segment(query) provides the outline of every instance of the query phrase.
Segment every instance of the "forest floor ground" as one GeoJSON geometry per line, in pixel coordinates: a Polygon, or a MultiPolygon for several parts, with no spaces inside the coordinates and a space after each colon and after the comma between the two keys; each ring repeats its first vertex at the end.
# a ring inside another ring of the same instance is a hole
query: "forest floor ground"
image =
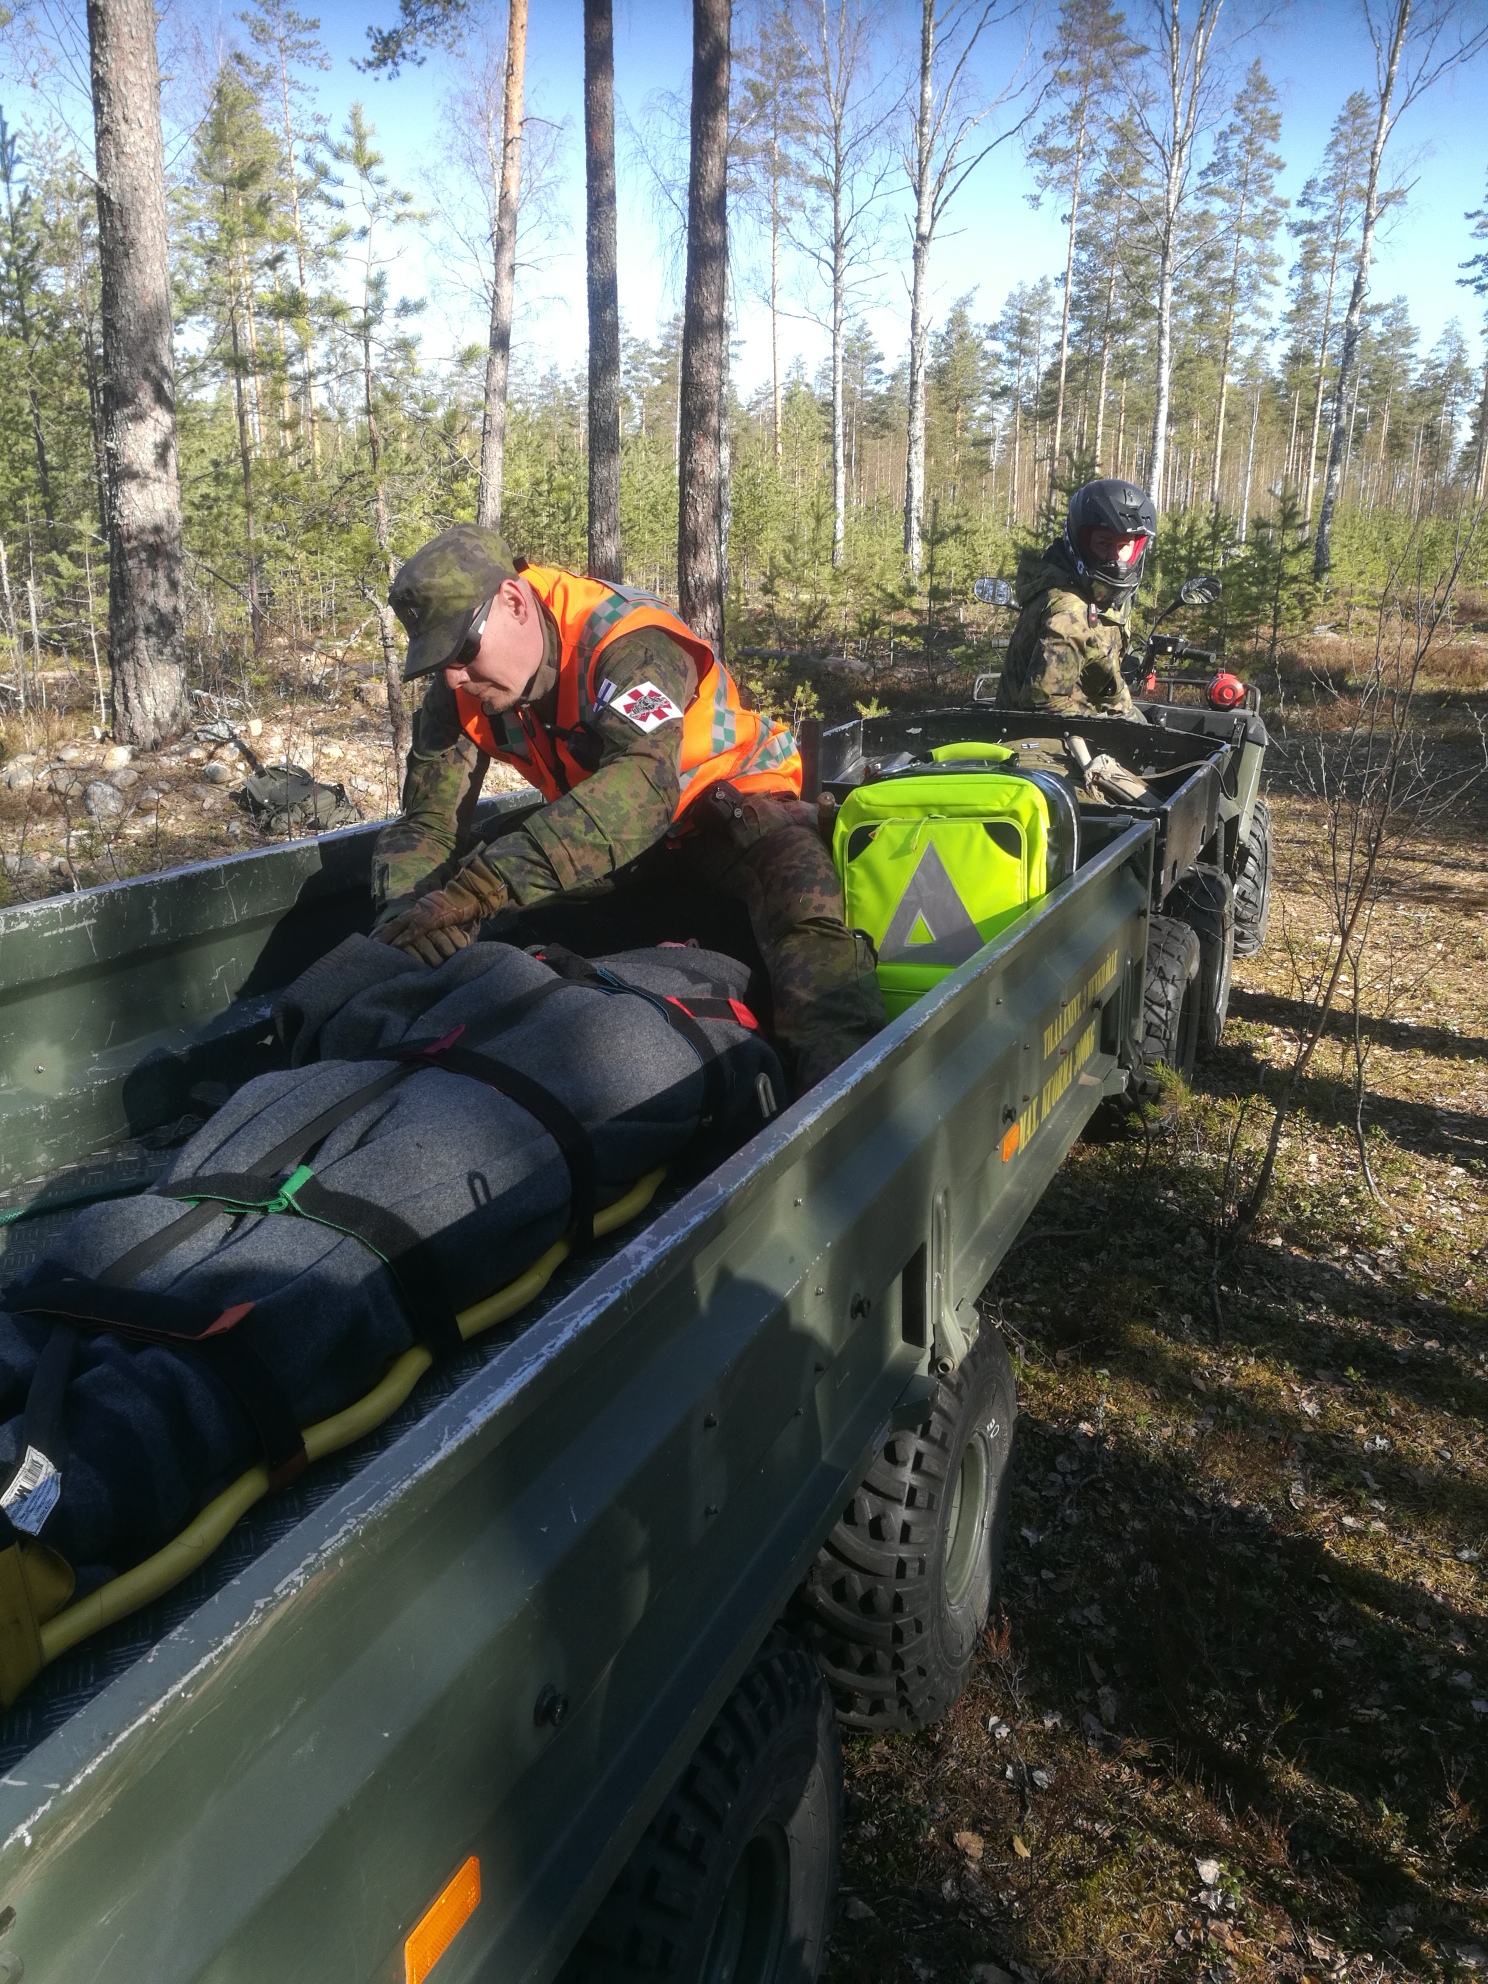
{"type": "MultiPolygon", "coordinates": [[[[1347,654],[1303,645],[1282,664],[1267,708],[1278,865],[1269,946],[1239,965],[1223,1049],[1140,1121],[1112,1124],[1077,1148],[982,1302],[1015,1356],[1021,1405],[1002,1586],[967,1695],[941,1726],[918,1735],[848,1738],[845,1879],[827,1984],[1001,1984],[1006,1976],[1063,1984],[1488,1977],[1488,1324],[1488,804],[1481,786],[1401,849],[1374,934],[1362,1008],[1364,1137],[1381,1197],[1368,1190],[1358,1158],[1352,1022],[1336,1014],[1286,1135],[1266,1216],[1241,1252],[1224,1252],[1225,1163],[1240,1110],[1236,1172],[1252,1174],[1280,1070],[1289,1064],[1328,927],[1329,812],[1304,770],[1309,744],[1348,720],[1347,654]]],[[[232,801],[248,767],[210,735],[110,768],[83,699],[57,680],[50,711],[0,725],[0,848],[11,901],[255,845],[262,838],[232,801]],[[87,788],[107,778],[125,801],[94,806],[87,788]]],[[[385,719],[368,671],[312,672],[288,659],[238,721],[261,758],[295,758],[378,818],[393,798],[385,719]]],[[[1488,657],[1463,650],[1421,706],[1421,736],[1449,768],[1480,762],[1488,657]]]]}
{"type": "MultiPolygon", "coordinates": [[[[147,752],[116,746],[100,732],[86,682],[59,669],[47,672],[45,706],[33,681],[28,711],[9,710],[0,723],[0,902],[35,899],[268,844],[240,802],[256,761],[297,764],[326,785],[339,785],[362,818],[376,820],[396,810],[396,786],[380,670],[369,664],[327,663],[321,656],[285,651],[260,668],[251,698],[202,698],[195,727],[161,751],[147,752]]],[[[520,780],[495,767],[487,789],[520,780]]]]}

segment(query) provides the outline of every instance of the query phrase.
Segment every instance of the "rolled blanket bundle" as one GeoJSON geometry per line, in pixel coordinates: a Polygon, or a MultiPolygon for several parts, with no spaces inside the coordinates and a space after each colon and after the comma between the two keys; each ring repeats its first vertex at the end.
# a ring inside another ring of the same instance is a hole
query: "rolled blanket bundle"
{"type": "Polygon", "coordinates": [[[245,1084],[191,1140],[151,1192],[82,1210],[38,1267],[0,1296],[0,1545],[0,1634],[7,1605],[4,1545],[23,1545],[29,1585],[70,1570],[73,1589],[83,1593],[154,1553],[256,1460],[287,1480],[305,1460],[298,1432],[361,1399],[400,1355],[422,1340],[436,1355],[461,1341],[454,1316],[521,1274],[568,1232],[583,1240],[597,1211],[705,1135],[735,1143],[760,1125],[786,1094],[780,1066],[743,1003],[746,968],[712,952],[668,947],[589,962],[480,942],[432,971],[388,947],[354,936],[289,987],[275,1016],[291,1065],[245,1084]]]}

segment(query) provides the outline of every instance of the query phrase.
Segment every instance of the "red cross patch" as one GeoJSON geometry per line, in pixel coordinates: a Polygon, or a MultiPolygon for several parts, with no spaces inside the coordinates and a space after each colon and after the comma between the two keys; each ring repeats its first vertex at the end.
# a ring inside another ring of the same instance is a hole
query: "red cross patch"
{"type": "Polygon", "coordinates": [[[682,719],[684,713],[662,689],[648,682],[642,682],[622,694],[615,700],[613,707],[643,732],[649,732],[667,722],[682,719]]]}

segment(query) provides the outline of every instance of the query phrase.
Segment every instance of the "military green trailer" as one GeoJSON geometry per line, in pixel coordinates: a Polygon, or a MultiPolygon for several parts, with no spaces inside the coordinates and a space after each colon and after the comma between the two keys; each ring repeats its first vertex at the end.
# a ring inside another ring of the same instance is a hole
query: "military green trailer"
{"type": "MultiPolygon", "coordinates": [[[[841,1068],[710,1173],[675,1177],[641,1220],[570,1264],[512,1324],[427,1376],[387,1424],[258,1505],[182,1584],[49,1658],[0,1724],[0,1977],[35,1984],[410,1984],[653,1976],[769,1984],[813,1976],[829,1925],[841,1797],[834,1714],[857,1726],[904,1727],[941,1713],[964,1683],[996,1573],[1015,1408],[1011,1366],[977,1298],[1097,1104],[1124,1089],[1138,1055],[1155,842],[1152,823],[1120,819],[1086,833],[1077,871],[841,1068]]],[[[0,912],[0,1193],[9,1212],[0,1281],[34,1260],[78,1200],[147,1184],[195,1120],[275,1056],[269,1011],[276,990],[366,918],[372,830],[364,828],[0,912]]]]}

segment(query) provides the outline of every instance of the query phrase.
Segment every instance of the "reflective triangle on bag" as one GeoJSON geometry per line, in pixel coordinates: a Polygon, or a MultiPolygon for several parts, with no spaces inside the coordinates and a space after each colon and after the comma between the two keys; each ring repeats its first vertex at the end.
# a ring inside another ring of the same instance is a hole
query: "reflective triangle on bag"
{"type": "Polygon", "coordinates": [[[878,950],[881,962],[946,967],[960,965],[982,948],[984,942],[933,843],[927,845],[896,908],[878,950]]]}

